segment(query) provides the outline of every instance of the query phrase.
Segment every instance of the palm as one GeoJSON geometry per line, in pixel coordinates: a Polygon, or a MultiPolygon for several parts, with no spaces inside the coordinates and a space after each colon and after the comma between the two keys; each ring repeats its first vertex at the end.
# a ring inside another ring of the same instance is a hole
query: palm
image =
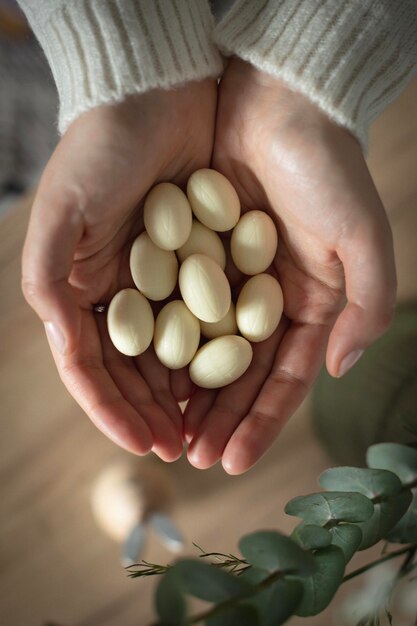
{"type": "MultiPolygon", "coordinates": [[[[232,61],[222,82],[220,91],[213,166],[224,173],[237,188],[244,210],[262,208],[274,218],[280,233],[277,255],[273,267],[284,292],[284,315],[279,327],[270,339],[255,346],[253,362],[246,374],[232,385],[217,392],[200,391],[193,395],[186,412],[187,437],[192,440],[189,451],[190,461],[199,467],[208,467],[223,456],[223,464],[229,473],[240,473],[252,465],[268,448],[288,418],[300,403],[314,380],[323,361],[330,333],[327,366],[336,375],[345,343],[352,339],[351,321],[360,317],[360,307],[352,303],[333,325],[345,302],[345,290],[352,278],[345,279],[346,268],[342,262],[359,231],[376,222],[380,228],[377,234],[389,242],[389,233],[383,211],[369,177],[356,141],[345,131],[336,127],[300,96],[285,91],[278,104],[264,84],[252,81],[242,63],[232,61]],[[367,200],[370,207],[371,216],[363,215],[367,200]],[[344,331],[349,325],[349,339],[344,337],[344,331]]],[[[368,259],[358,254],[357,267],[350,266],[351,275],[364,272],[368,259]]],[[[369,334],[370,342],[381,330],[375,327],[369,334]]]]}
{"type": "MultiPolygon", "coordinates": [[[[53,194],[55,186],[60,195],[67,193],[66,204],[79,211],[70,224],[63,208],[62,233],[73,240],[69,243],[68,281],[71,286],[71,298],[64,313],[68,317],[69,335],[73,334],[73,349],[64,357],[53,350],[60,374],[67,387],[99,428],[123,447],[142,453],[150,447],[167,461],[177,458],[182,450],[182,416],[177,402],[190,393],[190,383],[185,370],[171,374],[158,362],[151,348],[134,359],[119,354],[109,340],[104,315],[92,311],[95,304],[107,304],[118,290],[133,285],[129,269],[129,255],[132,241],[143,229],[142,208],[144,198],[151,187],[159,181],[169,180],[183,186],[193,170],[209,165],[212,148],[216,93],[213,81],[203,81],[172,92],[154,92],[135,98],[115,107],[102,107],[82,116],[74,123],[61,141],[44,174],[38,195],[38,205],[46,194],[53,194]]],[[[29,229],[26,258],[31,255],[31,229],[29,229]]],[[[38,214],[35,203],[31,226],[34,231],[38,214]]]]}

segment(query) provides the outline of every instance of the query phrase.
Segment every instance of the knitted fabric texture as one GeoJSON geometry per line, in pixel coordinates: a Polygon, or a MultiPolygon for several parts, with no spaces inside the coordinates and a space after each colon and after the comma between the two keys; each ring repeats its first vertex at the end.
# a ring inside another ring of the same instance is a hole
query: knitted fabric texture
{"type": "Polygon", "coordinates": [[[349,129],[359,140],[365,149],[369,125],[386,106],[402,91],[409,80],[417,71],[417,2],[413,0],[394,2],[390,0],[237,0],[215,29],[215,40],[224,54],[237,56],[251,63],[259,69],[281,79],[293,89],[306,95],[339,124],[349,129]]]}
{"type": "Polygon", "coordinates": [[[206,0],[151,0],[52,0],[19,0],[20,4],[45,52],[55,80],[60,98],[59,129],[62,134],[79,114],[100,105],[119,102],[129,95],[145,92],[153,88],[169,88],[191,80],[200,80],[210,76],[218,76],[222,70],[222,59],[212,41],[213,20],[206,0]]]}

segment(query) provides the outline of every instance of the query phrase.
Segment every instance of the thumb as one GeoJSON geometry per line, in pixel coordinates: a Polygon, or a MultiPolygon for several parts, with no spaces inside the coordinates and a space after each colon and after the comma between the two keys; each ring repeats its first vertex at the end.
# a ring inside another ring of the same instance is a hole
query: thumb
{"type": "Polygon", "coordinates": [[[47,185],[42,188],[42,182],[34,202],[23,252],[22,267],[22,288],[25,298],[44,323],[48,337],[58,352],[63,355],[72,354],[78,343],[81,325],[81,313],[73,290],[68,281],[71,272],[75,250],[83,232],[83,218],[77,207],[77,203],[72,194],[66,194],[62,187],[59,194],[53,192],[47,185]]]}
{"type": "Polygon", "coordinates": [[[341,376],[351,368],[368,346],[387,330],[393,318],[396,296],[396,277],[392,236],[385,213],[381,213],[378,220],[374,220],[363,228],[352,240],[344,240],[337,251],[344,267],[346,287],[347,305],[338,318],[330,336],[327,353],[327,364],[330,375],[341,376]]]}

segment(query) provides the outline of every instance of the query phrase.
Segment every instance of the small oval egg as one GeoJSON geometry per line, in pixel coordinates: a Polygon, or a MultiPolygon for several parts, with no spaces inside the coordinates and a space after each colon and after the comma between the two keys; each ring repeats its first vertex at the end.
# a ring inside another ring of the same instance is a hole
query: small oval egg
{"type": "Polygon", "coordinates": [[[167,367],[171,369],[178,369],[187,365],[193,358],[198,348],[200,337],[200,328],[198,319],[192,314],[183,301],[177,300],[170,302],[160,311],[155,322],[154,343],[155,352],[161,362],[167,367]]]}
{"type": "Polygon", "coordinates": [[[225,386],[237,380],[248,368],[252,360],[253,352],[250,343],[242,337],[234,335],[229,335],[216,338],[210,341],[200,348],[191,362],[189,370],[191,380],[197,385],[204,388],[217,388],[225,386]]]}
{"type": "Polygon", "coordinates": [[[268,214],[262,211],[254,210],[245,213],[240,219],[233,231],[231,238],[231,254],[236,267],[242,272],[249,275],[255,275],[263,272],[271,265],[276,253],[278,240],[277,231],[274,222],[268,214]]]}
{"type": "Polygon", "coordinates": [[[211,339],[226,335],[234,335],[238,333],[238,329],[236,321],[235,306],[232,301],[227,314],[220,321],[213,323],[204,322],[200,320],[200,324],[201,332],[206,338],[211,339]]]}
{"type": "Polygon", "coordinates": [[[226,253],[222,241],[217,233],[202,224],[198,220],[193,220],[190,235],[184,245],[177,250],[178,257],[182,263],[189,255],[197,253],[204,254],[213,259],[224,271],[226,264],[226,253]]]}
{"type": "Polygon", "coordinates": [[[181,266],[179,274],[179,285],[182,298],[192,313],[201,320],[208,322],[218,322],[226,315],[231,303],[231,292],[229,283],[227,278],[223,271],[217,263],[207,256],[200,254],[193,254],[186,259],[181,266]]]}
{"type": "Polygon", "coordinates": [[[116,294],[111,301],[108,309],[107,320],[108,331],[111,340],[115,347],[122,353],[128,356],[136,356],[144,352],[151,343],[154,330],[154,319],[152,310],[150,305],[146,298],[140,293],[134,289],[127,288],[116,294]]]}
{"type": "Polygon", "coordinates": [[[211,169],[205,168],[195,171],[188,180],[187,189],[187,195],[193,211],[198,220],[210,229],[221,232],[229,230],[235,226],[240,216],[240,202],[236,191],[227,178],[221,173],[211,169]]]}
{"type": "Polygon", "coordinates": [[[164,182],[155,186],[147,195],[144,206],[144,222],[147,233],[153,242],[159,247],[165,250],[175,250],[183,245],[189,237],[191,231],[192,219],[192,211],[186,195],[179,187],[171,183],[164,182]]]}
{"type": "Polygon", "coordinates": [[[281,288],[277,280],[269,274],[259,274],[249,279],[243,287],[238,298],[236,308],[236,319],[238,327],[242,335],[252,342],[260,342],[265,340],[270,337],[277,327],[281,318],[283,310],[283,296],[281,288]]]}
{"type": "Polygon", "coordinates": [[[169,296],[175,288],[178,275],[178,262],[175,253],[172,251],[163,250],[154,244],[147,233],[145,232],[136,238],[132,246],[130,257],[130,268],[133,280],[137,288],[148,298],[155,301],[163,300],[169,296]]]}

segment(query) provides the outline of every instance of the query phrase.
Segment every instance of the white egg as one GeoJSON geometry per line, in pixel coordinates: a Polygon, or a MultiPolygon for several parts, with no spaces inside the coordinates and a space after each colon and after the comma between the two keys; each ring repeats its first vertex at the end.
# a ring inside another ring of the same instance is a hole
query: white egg
{"type": "Polygon", "coordinates": [[[152,310],[150,305],[146,298],[140,293],[134,289],[127,288],[121,291],[115,295],[111,301],[108,309],[107,320],[108,330],[110,338],[115,347],[122,353],[128,356],[136,356],[144,352],[151,343],[154,330],[154,319],[152,310]]]}
{"type": "Polygon", "coordinates": [[[130,268],[133,280],[137,288],[148,298],[155,301],[163,300],[169,296],[175,288],[178,275],[178,262],[174,251],[163,250],[154,244],[147,233],[144,232],[137,237],[132,246],[130,257],[130,268]]]}
{"type": "Polygon", "coordinates": [[[175,250],[183,245],[189,237],[191,231],[192,219],[192,211],[186,195],[179,187],[171,183],[164,182],[155,186],[147,195],[144,206],[144,222],[147,233],[153,242],[159,247],[165,250],[175,250]]]}
{"type": "Polygon", "coordinates": [[[174,487],[171,477],[164,467],[150,457],[140,459],[136,457],[129,458],[121,457],[117,458],[104,467],[92,485],[91,496],[91,504],[94,516],[101,529],[108,535],[119,542],[125,541],[130,532],[135,525],[145,520],[152,511],[165,511],[171,507],[174,496],[174,487]]]}
{"type": "Polygon", "coordinates": [[[189,255],[197,253],[204,254],[213,259],[224,271],[226,264],[226,253],[222,241],[216,232],[205,226],[196,220],[193,219],[190,236],[184,245],[177,250],[178,257],[182,263],[189,255]]]}
{"type": "Polygon", "coordinates": [[[183,301],[176,300],[168,303],[160,312],[155,322],[154,343],[155,352],[161,362],[167,367],[171,369],[178,369],[187,365],[194,356],[198,348],[200,337],[200,331],[199,320],[192,314],[183,301]]]}
{"type": "Polygon", "coordinates": [[[214,170],[205,168],[198,170],[192,174],[188,181],[187,188],[187,195],[192,208],[193,212],[200,222],[213,230],[222,232],[227,231],[235,226],[240,216],[240,202],[236,191],[227,178],[222,174],[214,170]]]}
{"type": "Polygon", "coordinates": [[[205,388],[219,388],[227,385],[238,379],[247,369],[251,362],[253,354],[252,348],[249,342],[242,337],[234,335],[229,335],[216,338],[210,341],[200,348],[191,362],[189,370],[191,380],[200,387],[205,388]]]}
{"type": "Polygon", "coordinates": [[[276,254],[278,239],[276,228],[274,223],[270,216],[263,211],[253,210],[245,213],[240,219],[233,231],[231,238],[231,254],[236,267],[242,272],[249,275],[254,275],[264,272],[271,264],[276,254]]]}
{"type": "Polygon", "coordinates": [[[179,285],[182,298],[192,313],[201,320],[209,322],[216,322],[222,319],[226,314],[230,306],[231,300],[231,292],[229,283],[227,278],[223,271],[217,263],[207,256],[200,254],[193,254],[186,259],[180,267],[179,278],[179,285]]]}
{"type": "Polygon", "coordinates": [[[208,339],[213,339],[220,336],[229,335],[234,335],[238,333],[238,329],[236,321],[235,306],[232,301],[227,314],[220,321],[213,323],[204,322],[200,320],[201,333],[208,339]]]}
{"type": "Polygon", "coordinates": [[[269,274],[259,274],[249,279],[243,287],[238,298],[236,308],[236,319],[238,327],[242,335],[252,342],[260,342],[265,340],[272,335],[278,325],[282,315],[283,309],[283,296],[281,288],[277,280],[269,274]]]}

